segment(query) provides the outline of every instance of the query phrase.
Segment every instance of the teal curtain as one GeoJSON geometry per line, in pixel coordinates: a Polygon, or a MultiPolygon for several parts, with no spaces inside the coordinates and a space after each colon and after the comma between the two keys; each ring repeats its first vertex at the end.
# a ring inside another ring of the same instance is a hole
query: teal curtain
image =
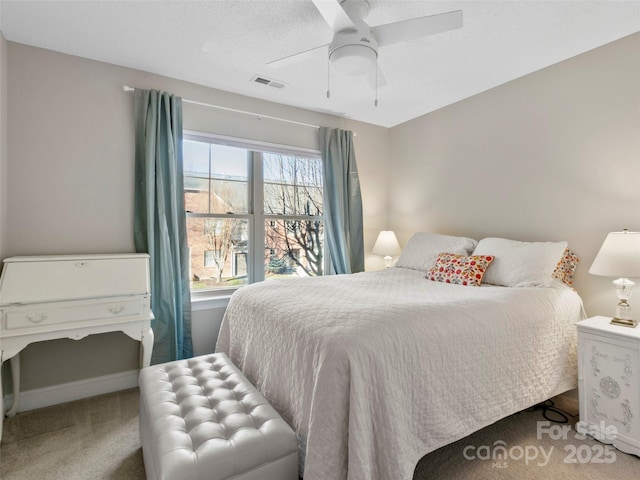
{"type": "Polygon", "coordinates": [[[353,132],[323,127],[319,130],[324,173],[325,190],[324,194],[325,202],[325,236],[331,260],[332,270],[338,274],[354,273],[364,271],[364,254],[362,202],[355,155],[353,144],[353,132]]]}
{"type": "Polygon", "coordinates": [[[136,89],[134,93],[135,135],[135,187],[134,210],[134,238],[136,251],[150,254],[151,308],[155,318],[152,324],[155,339],[152,357],[153,364],[192,357],[190,288],[189,283],[189,255],[186,230],[186,218],[184,204],[182,143],[182,103],[181,99],[165,92],[136,89]]]}

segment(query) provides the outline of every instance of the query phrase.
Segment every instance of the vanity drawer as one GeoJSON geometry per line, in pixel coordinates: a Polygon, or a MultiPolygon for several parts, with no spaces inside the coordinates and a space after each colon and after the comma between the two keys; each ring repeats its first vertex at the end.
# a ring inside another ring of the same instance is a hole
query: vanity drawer
{"type": "Polygon", "coordinates": [[[64,305],[52,304],[12,309],[5,311],[4,320],[4,326],[6,330],[10,330],[34,327],[44,327],[76,322],[144,315],[148,310],[148,296],[135,298],[130,298],[119,300],[110,299],[102,302],[74,304],[64,305]]]}

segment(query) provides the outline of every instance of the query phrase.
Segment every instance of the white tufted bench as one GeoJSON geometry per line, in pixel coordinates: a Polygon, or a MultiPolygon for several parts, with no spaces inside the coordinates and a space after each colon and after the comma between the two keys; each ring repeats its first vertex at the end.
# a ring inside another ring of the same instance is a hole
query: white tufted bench
{"type": "Polygon", "coordinates": [[[297,441],[295,433],[232,363],[225,354],[217,353],[148,367],[141,370],[139,379],[140,393],[140,434],[147,479],[154,480],[297,480],[297,441]]]}

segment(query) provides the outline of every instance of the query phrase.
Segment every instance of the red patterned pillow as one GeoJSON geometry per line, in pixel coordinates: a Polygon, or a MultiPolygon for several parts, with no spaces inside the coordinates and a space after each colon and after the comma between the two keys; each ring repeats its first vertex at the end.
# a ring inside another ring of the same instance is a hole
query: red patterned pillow
{"type": "Polygon", "coordinates": [[[552,272],[552,277],[557,279],[569,286],[573,286],[573,276],[580,260],[575,253],[568,248],[566,248],[553,273],[552,272]]]}
{"type": "Polygon", "coordinates": [[[425,278],[434,281],[462,285],[479,286],[488,267],[495,257],[487,255],[477,255],[467,256],[448,253],[440,253],[434,264],[427,273],[425,278]]]}

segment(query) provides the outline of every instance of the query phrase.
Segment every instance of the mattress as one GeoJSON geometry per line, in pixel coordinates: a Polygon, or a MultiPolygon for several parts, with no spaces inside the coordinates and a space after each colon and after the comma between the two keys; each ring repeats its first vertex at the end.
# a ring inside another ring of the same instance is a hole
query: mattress
{"type": "Polygon", "coordinates": [[[402,268],[390,268],[383,271],[313,278],[271,280],[243,287],[233,294],[220,329],[216,350],[226,353],[298,434],[304,480],[411,480],[418,460],[427,453],[466,436],[498,420],[577,386],[575,323],[584,317],[581,299],[574,290],[558,282],[547,288],[468,287],[428,281],[423,272],[402,268]]]}

